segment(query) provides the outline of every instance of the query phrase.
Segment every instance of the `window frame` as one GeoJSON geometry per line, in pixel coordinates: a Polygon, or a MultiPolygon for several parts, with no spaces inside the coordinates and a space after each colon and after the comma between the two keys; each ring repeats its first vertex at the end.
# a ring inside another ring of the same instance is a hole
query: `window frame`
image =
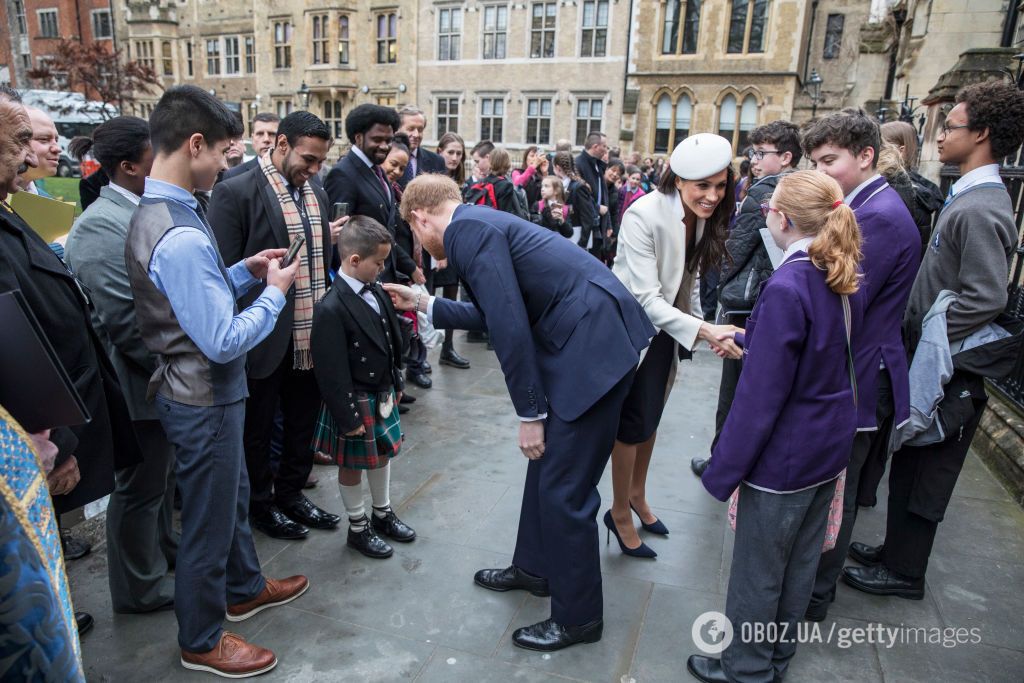
{"type": "Polygon", "coordinates": [[[829,13],[826,18],[822,55],[822,59],[827,60],[838,59],[841,53],[845,21],[845,14],[841,13],[829,13]],[[838,19],[838,30],[834,31],[833,22],[834,18],[838,19]]]}
{"type": "Polygon", "coordinates": [[[330,16],[327,12],[312,14],[310,18],[310,34],[312,58],[310,66],[329,66],[331,62],[329,44],[330,46],[330,16]]]}
{"type": "Polygon", "coordinates": [[[322,103],[322,107],[324,115],[323,119],[329,128],[334,139],[342,139],[344,132],[344,108],[341,99],[325,99],[322,103]]]}
{"type": "Polygon", "coordinates": [[[114,36],[112,15],[110,8],[98,8],[90,11],[90,22],[92,34],[94,40],[112,40],[114,36]],[[105,35],[99,35],[97,28],[98,17],[106,16],[106,27],[109,32],[105,35]]]}
{"type": "Polygon", "coordinates": [[[18,30],[17,36],[28,36],[27,12],[24,0],[14,0],[15,17],[18,30]]]}
{"type": "Polygon", "coordinates": [[[662,4],[663,17],[661,23],[661,55],[694,55],[698,54],[703,7],[702,0],[665,0],[662,4]],[[676,7],[674,19],[670,21],[669,7],[676,7]],[[669,38],[670,25],[674,27],[674,37],[669,38]]]}
{"type": "Polygon", "coordinates": [[[174,77],[174,54],[172,42],[168,40],[161,41],[161,53],[160,57],[161,61],[161,72],[164,77],[174,77]]]}
{"type": "Polygon", "coordinates": [[[504,96],[491,95],[479,98],[479,121],[480,141],[489,140],[496,143],[502,143],[504,139],[504,126],[506,110],[506,100],[504,96]],[[485,113],[487,103],[491,103],[491,114],[485,113]],[[499,106],[502,111],[498,114],[494,113],[499,106]],[[485,132],[485,121],[488,125],[485,132]]]}
{"type": "Polygon", "coordinates": [[[579,56],[583,58],[597,58],[606,57],[608,52],[608,41],[611,7],[609,0],[583,0],[580,4],[580,15],[579,19],[580,31],[580,47],[579,56]],[[593,23],[588,25],[586,21],[587,5],[593,5],[593,23]],[[605,12],[603,26],[600,22],[602,4],[605,12]],[[599,55],[597,48],[599,37],[601,41],[601,50],[599,55]]]}
{"type": "Polygon", "coordinates": [[[207,78],[214,76],[221,76],[223,71],[221,58],[222,54],[221,41],[219,36],[214,38],[205,38],[205,45],[206,73],[207,78]],[[211,47],[216,49],[211,52],[211,47]]]}
{"type": "Polygon", "coordinates": [[[486,4],[481,11],[481,57],[485,60],[493,60],[506,59],[508,52],[508,28],[509,4],[486,4]],[[487,14],[493,10],[495,22],[493,29],[488,29],[487,22],[487,14]],[[488,41],[489,37],[492,42],[492,56],[487,55],[488,41]],[[501,55],[498,54],[499,39],[500,37],[501,55]],[[503,16],[503,26],[499,21],[503,16]]]}
{"type": "Polygon", "coordinates": [[[397,64],[397,47],[398,19],[396,10],[389,12],[379,12],[374,15],[376,27],[376,64],[397,64]]]}
{"type": "Polygon", "coordinates": [[[435,133],[439,140],[447,132],[458,134],[458,125],[461,114],[461,106],[460,97],[456,95],[444,95],[435,97],[435,133]],[[442,112],[442,103],[445,103],[444,112],[442,112]],[[451,110],[454,103],[454,112],[451,110]]]}
{"type": "Polygon", "coordinates": [[[751,92],[739,93],[730,91],[721,96],[716,106],[717,112],[716,120],[718,125],[717,131],[719,135],[729,140],[733,148],[734,156],[738,154],[749,145],[749,134],[758,124],[762,103],[757,95],[751,92]],[[724,104],[728,98],[733,98],[734,106],[734,113],[730,135],[725,135],[724,131],[728,129],[722,127],[722,113],[724,104]],[[752,100],[754,108],[754,121],[750,123],[743,123],[743,109],[748,100],[752,100]]]}
{"type": "Polygon", "coordinates": [[[245,68],[245,72],[247,75],[256,73],[257,63],[257,59],[255,43],[255,36],[251,34],[243,36],[242,44],[244,52],[245,68]]]}
{"type": "Polygon", "coordinates": [[[662,154],[671,152],[693,129],[693,116],[695,105],[695,98],[689,90],[683,90],[674,96],[668,91],[662,90],[653,103],[652,110],[654,123],[652,127],[651,146],[653,153],[662,154]],[[668,116],[667,127],[659,127],[658,108],[664,99],[668,104],[668,116]],[[680,107],[685,100],[689,108],[689,119],[687,128],[680,128],[680,107]],[[664,143],[660,145],[658,140],[660,132],[664,132],[664,143]]]}
{"type": "Polygon", "coordinates": [[[191,40],[187,40],[185,44],[186,48],[186,70],[188,78],[194,78],[195,73],[194,70],[194,46],[191,40]]]}
{"type": "Polygon", "coordinates": [[[290,18],[282,18],[272,19],[272,42],[274,50],[274,70],[284,70],[291,69],[293,65],[292,58],[292,39],[294,36],[294,27],[290,18]]]}
{"type": "Polygon", "coordinates": [[[586,138],[590,132],[603,131],[603,121],[606,110],[605,103],[606,97],[586,95],[575,98],[573,105],[574,137],[576,146],[584,146],[586,138]],[[584,102],[588,103],[587,117],[580,117],[580,105],[584,102]],[[600,106],[600,113],[596,118],[593,114],[593,108],[596,103],[600,106]],[[581,121],[584,125],[581,129],[581,121]]]}
{"type": "Polygon", "coordinates": [[[39,38],[50,39],[55,39],[60,37],[60,30],[58,8],[53,7],[36,10],[39,29],[39,38]],[[52,15],[52,27],[50,24],[49,19],[52,15]],[[44,26],[44,16],[48,18],[44,26]],[[51,34],[46,29],[53,29],[51,34]]]}
{"type": "Polygon", "coordinates": [[[224,62],[223,71],[223,75],[228,76],[238,76],[242,74],[242,44],[239,36],[233,35],[231,36],[223,36],[223,58],[224,62]],[[229,46],[233,40],[235,50],[233,56],[230,51],[229,46]],[[233,71],[230,69],[234,67],[233,71]]]}
{"type": "Polygon", "coordinates": [[[553,126],[554,112],[554,96],[527,96],[526,101],[526,106],[524,110],[526,121],[526,125],[524,129],[524,138],[525,144],[546,145],[551,145],[551,134],[553,126]],[[530,104],[537,101],[537,114],[530,114],[530,104]],[[547,124],[546,138],[541,139],[541,132],[545,120],[547,124]],[[544,115],[544,103],[549,105],[549,112],[547,116],[544,115]],[[531,135],[531,124],[536,125],[531,135]]]}
{"type": "Polygon", "coordinates": [[[349,66],[351,63],[351,16],[346,13],[340,13],[338,17],[338,43],[337,50],[339,66],[349,66]]]}
{"type": "Polygon", "coordinates": [[[553,59],[557,57],[557,44],[559,3],[555,0],[534,0],[529,6],[528,24],[527,28],[528,54],[530,59],[553,59]],[[536,7],[542,7],[542,28],[534,28],[534,15],[536,7]],[[550,56],[544,56],[544,45],[549,34],[551,41],[550,56]],[[540,39],[539,44],[540,50],[535,56],[533,48],[535,34],[539,34],[540,39]],[[547,26],[548,8],[553,8],[553,26],[547,26]]]}
{"type": "Polygon", "coordinates": [[[763,54],[767,51],[768,39],[768,31],[772,6],[771,0],[731,0],[728,13],[729,25],[726,34],[726,54],[763,54]],[[743,33],[739,49],[733,49],[733,40],[736,35],[735,27],[737,23],[736,11],[739,6],[743,8],[743,33]],[[755,23],[760,23],[760,43],[756,49],[751,49],[751,40],[754,34],[755,23]],[[759,7],[763,8],[763,13],[759,18],[756,11],[759,7]]]}
{"type": "Polygon", "coordinates": [[[457,6],[438,7],[437,42],[437,61],[459,61],[461,57],[461,50],[463,23],[463,15],[462,8],[457,6]],[[446,31],[444,27],[444,16],[448,17],[448,26],[446,31]],[[456,28],[456,18],[458,26],[456,28]]]}

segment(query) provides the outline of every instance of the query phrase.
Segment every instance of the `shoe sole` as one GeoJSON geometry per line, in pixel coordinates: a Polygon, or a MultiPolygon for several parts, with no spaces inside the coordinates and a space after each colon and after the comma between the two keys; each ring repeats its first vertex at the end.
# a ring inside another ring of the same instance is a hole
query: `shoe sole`
{"type": "Polygon", "coordinates": [[[462,365],[449,362],[442,360],[439,364],[443,366],[452,367],[458,369],[471,369],[471,364],[462,365]]]}
{"type": "Polygon", "coordinates": [[[842,579],[851,587],[862,592],[874,595],[883,596],[893,596],[911,600],[923,600],[924,596],[924,590],[916,591],[905,589],[878,589],[869,587],[862,584],[851,581],[845,574],[842,579]]]}
{"type": "Polygon", "coordinates": [[[537,591],[526,588],[521,588],[517,587],[513,588],[505,588],[495,587],[481,582],[474,578],[474,583],[483,588],[497,592],[507,592],[515,590],[524,590],[537,597],[550,597],[550,591],[537,591]]]}
{"type": "Polygon", "coordinates": [[[358,552],[362,555],[371,559],[387,559],[393,556],[393,550],[387,554],[379,555],[373,554],[369,554],[358,548],[349,544],[345,546],[358,552]]]}
{"type": "Polygon", "coordinates": [[[601,641],[602,635],[600,634],[595,637],[589,636],[584,638],[562,646],[549,648],[543,647],[536,647],[520,643],[513,638],[513,643],[515,646],[525,650],[544,652],[551,652],[565,649],[578,644],[591,644],[601,641]]]}
{"type": "Polygon", "coordinates": [[[851,553],[848,553],[848,558],[852,560],[863,566],[868,568],[880,566],[883,563],[879,560],[872,561],[867,559],[862,556],[851,553]]]}
{"type": "Polygon", "coordinates": [[[235,622],[241,622],[253,616],[266,609],[286,604],[296,599],[305,593],[308,589],[310,584],[307,580],[306,585],[299,591],[295,594],[283,600],[271,603],[266,603],[257,607],[250,611],[240,615],[232,615],[226,612],[226,617],[228,621],[235,622]]]}
{"type": "Polygon", "coordinates": [[[278,662],[276,656],[274,661],[269,665],[260,669],[236,674],[222,671],[210,666],[190,663],[182,658],[180,660],[183,667],[190,670],[206,672],[226,678],[235,679],[239,679],[258,676],[275,668],[278,662]]]}

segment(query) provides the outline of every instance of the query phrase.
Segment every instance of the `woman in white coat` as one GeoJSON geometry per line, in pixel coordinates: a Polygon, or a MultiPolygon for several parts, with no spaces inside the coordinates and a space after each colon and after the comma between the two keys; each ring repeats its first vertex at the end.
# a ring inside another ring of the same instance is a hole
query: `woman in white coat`
{"type": "Polygon", "coordinates": [[[688,137],[675,148],[657,190],[635,201],[623,215],[613,272],[641,303],[658,332],[640,363],[624,406],[612,458],[614,502],[603,519],[610,533],[614,533],[624,554],[639,557],[656,557],[656,553],[641,541],[631,517],[635,511],[646,531],[667,536],[668,530],[651,511],[646,498],[646,480],[658,426],[675,374],[678,354],[692,350],[700,340],[708,342],[718,355],[738,358],[741,352],[731,339],[732,326],[719,326],[704,322],[700,308],[698,272],[719,266],[725,253],[724,244],[733,205],[734,180],[732,146],[724,137],[705,133],[688,137]]]}

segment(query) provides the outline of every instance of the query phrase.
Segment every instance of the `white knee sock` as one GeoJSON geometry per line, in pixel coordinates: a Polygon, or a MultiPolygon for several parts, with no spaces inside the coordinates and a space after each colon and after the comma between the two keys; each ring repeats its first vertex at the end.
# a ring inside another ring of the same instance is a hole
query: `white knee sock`
{"type": "Polygon", "coordinates": [[[339,482],[339,489],[346,512],[349,518],[350,526],[355,531],[362,531],[366,525],[364,520],[365,516],[365,512],[361,482],[357,484],[349,486],[344,485],[339,482]]]}
{"type": "Polygon", "coordinates": [[[385,517],[390,508],[389,490],[390,478],[390,463],[381,468],[367,471],[367,479],[371,494],[372,505],[374,509],[374,514],[381,519],[385,517]]]}

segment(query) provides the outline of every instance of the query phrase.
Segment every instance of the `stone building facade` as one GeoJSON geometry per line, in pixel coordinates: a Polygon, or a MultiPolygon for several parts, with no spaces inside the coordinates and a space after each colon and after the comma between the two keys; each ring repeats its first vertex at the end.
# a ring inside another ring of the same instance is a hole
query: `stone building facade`
{"type": "Polygon", "coordinates": [[[18,88],[32,87],[26,74],[33,69],[42,66],[54,52],[58,39],[67,38],[89,41],[110,42],[114,36],[110,2],[106,0],[3,0],[0,4],[0,83],[7,83],[18,88]]]}

